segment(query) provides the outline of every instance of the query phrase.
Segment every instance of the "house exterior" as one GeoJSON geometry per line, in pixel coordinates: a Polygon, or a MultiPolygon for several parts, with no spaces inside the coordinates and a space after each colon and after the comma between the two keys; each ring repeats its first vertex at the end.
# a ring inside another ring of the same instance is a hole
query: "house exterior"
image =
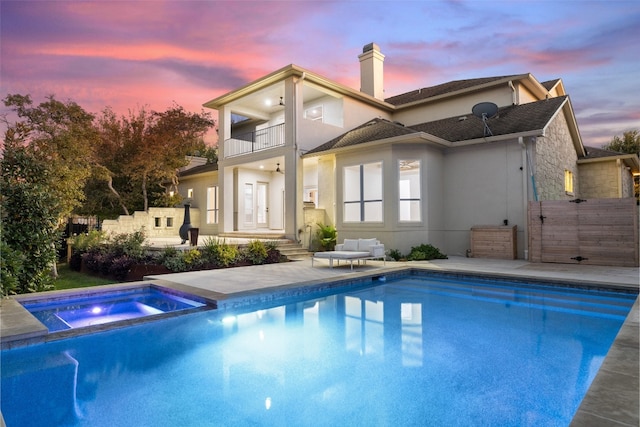
{"type": "MultiPolygon", "coordinates": [[[[309,243],[318,222],[335,225],[340,238],[376,237],[389,248],[406,253],[414,246],[429,242],[451,256],[468,254],[471,228],[480,225],[517,225],[517,257],[526,258],[528,201],[570,199],[582,196],[582,170],[591,166],[577,126],[574,112],[561,80],[538,82],[531,73],[454,81],[384,98],[383,55],[376,44],[365,45],[359,57],[361,72],[361,89],[355,90],[292,64],[203,104],[219,112],[219,146],[217,170],[187,170],[180,175],[179,192],[200,210],[200,234],[256,233],[278,231],[291,240],[309,243]],[[477,116],[479,104],[495,111],[477,116]]],[[[584,187],[591,188],[592,177],[588,172],[584,187]]],[[[614,197],[628,197],[626,190],[614,197]]]]}
{"type": "Polygon", "coordinates": [[[634,190],[634,173],[638,175],[639,167],[638,154],[627,154],[591,147],[586,147],[586,155],[578,158],[578,166],[581,179],[580,193],[582,198],[618,198],[637,197],[634,190]]]}

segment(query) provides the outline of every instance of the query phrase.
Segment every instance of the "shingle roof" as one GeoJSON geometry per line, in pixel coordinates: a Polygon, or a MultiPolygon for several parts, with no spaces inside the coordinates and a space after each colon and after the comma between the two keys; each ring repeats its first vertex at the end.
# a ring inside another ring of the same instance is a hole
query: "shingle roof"
{"type": "Polygon", "coordinates": [[[548,92],[550,90],[561,80],[559,79],[553,79],[555,80],[544,81],[546,82],[541,82],[541,85],[546,88],[548,92]]]}
{"type": "Polygon", "coordinates": [[[502,76],[470,79],[453,81],[430,87],[423,88],[395,96],[385,99],[386,102],[391,104],[397,106],[437,96],[461,90],[470,88],[503,79],[512,77],[514,78],[519,76],[517,75],[513,75],[511,76],[502,76]]]}
{"type": "Polygon", "coordinates": [[[418,132],[415,130],[382,118],[377,118],[367,122],[340,136],[307,152],[307,154],[312,153],[325,151],[331,149],[341,148],[393,137],[405,135],[418,132]]]}
{"type": "Polygon", "coordinates": [[[206,172],[214,171],[218,171],[218,163],[209,163],[202,165],[198,166],[179,172],[178,176],[182,177],[194,175],[206,172]]]}
{"type": "Polygon", "coordinates": [[[580,156],[581,159],[585,159],[602,158],[618,156],[625,154],[623,153],[611,150],[607,150],[599,148],[591,147],[585,147],[587,154],[586,156],[580,156]]]}
{"type": "MultiPolygon", "coordinates": [[[[539,101],[500,108],[495,117],[487,119],[487,124],[493,136],[505,135],[530,131],[544,128],[556,112],[564,103],[568,97],[562,96],[539,101]]],[[[451,142],[456,142],[475,139],[484,137],[484,127],[482,119],[471,114],[464,115],[410,126],[413,129],[431,134],[451,142]]]]}
{"type": "MultiPolygon", "coordinates": [[[[362,144],[393,137],[423,132],[427,133],[450,142],[457,142],[484,138],[484,126],[481,119],[470,113],[466,115],[447,118],[405,127],[400,124],[381,118],[374,119],[334,139],[311,150],[307,154],[362,144]]],[[[548,124],[551,119],[564,104],[569,96],[562,96],[525,104],[500,108],[495,117],[486,120],[493,136],[507,135],[542,129],[548,124]]]]}

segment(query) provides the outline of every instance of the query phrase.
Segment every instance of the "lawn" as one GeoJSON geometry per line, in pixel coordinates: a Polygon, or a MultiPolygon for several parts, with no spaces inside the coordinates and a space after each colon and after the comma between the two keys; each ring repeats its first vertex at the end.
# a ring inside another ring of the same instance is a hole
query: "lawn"
{"type": "Polygon", "coordinates": [[[96,286],[117,283],[112,279],[107,279],[96,277],[86,274],[71,270],[68,264],[58,264],[58,273],[59,277],[55,280],[55,289],[57,290],[77,288],[96,286]]]}

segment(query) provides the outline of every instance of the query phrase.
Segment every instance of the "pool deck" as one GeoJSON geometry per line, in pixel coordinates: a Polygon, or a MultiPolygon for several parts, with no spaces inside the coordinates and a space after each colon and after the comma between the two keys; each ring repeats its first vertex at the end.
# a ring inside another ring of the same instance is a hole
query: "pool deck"
{"type": "MultiPolygon", "coordinates": [[[[578,282],[582,285],[599,287],[608,286],[638,291],[640,279],[640,269],[632,268],[561,264],[538,264],[520,260],[494,260],[458,257],[450,257],[450,259],[408,263],[371,261],[350,271],[348,263],[330,269],[327,264],[317,260],[312,268],[310,258],[287,263],[150,276],[147,281],[130,284],[107,285],[107,287],[129,287],[151,282],[217,301],[220,308],[256,302],[277,294],[281,296],[293,296],[303,293],[305,288],[333,280],[349,281],[368,276],[394,273],[408,267],[447,272],[455,272],[517,277],[531,280],[550,279],[561,282],[578,282]]],[[[570,426],[640,426],[640,316],[639,299],[633,307],[573,420],[570,426]]],[[[0,301],[0,340],[3,348],[11,347],[10,342],[14,340],[41,340],[47,333],[46,329],[13,298],[0,301]]],[[[95,293],[97,288],[83,288],[74,290],[47,292],[47,296],[68,293],[95,293]]],[[[19,298],[34,298],[33,294],[19,298]]]]}

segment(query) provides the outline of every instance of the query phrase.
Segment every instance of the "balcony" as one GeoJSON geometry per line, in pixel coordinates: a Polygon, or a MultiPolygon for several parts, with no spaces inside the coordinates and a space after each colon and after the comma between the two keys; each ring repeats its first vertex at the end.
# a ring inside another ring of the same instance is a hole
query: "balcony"
{"type": "Polygon", "coordinates": [[[224,157],[227,158],[256,152],[270,149],[276,147],[285,145],[285,130],[284,123],[273,126],[238,135],[224,141],[224,157]]]}

